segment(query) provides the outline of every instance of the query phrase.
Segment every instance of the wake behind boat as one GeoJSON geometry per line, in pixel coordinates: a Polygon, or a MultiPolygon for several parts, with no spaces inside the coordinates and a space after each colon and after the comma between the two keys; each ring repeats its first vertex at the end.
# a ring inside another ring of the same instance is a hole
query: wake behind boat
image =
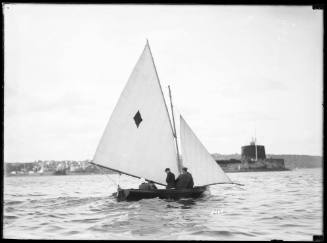
{"type": "Polygon", "coordinates": [[[181,173],[182,167],[187,167],[192,172],[194,181],[196,187],[189,189],[158,189],[154,190],[124,189],[119,188],[116,194],[117,200],[136,200],[155,197],[171,199],[177,199],[185,197],[199,198],[209,185],[230,183],[234,184],[222,170],[196,136],[182,116],[180,116],[180,137],[183,161],[180,160],[171,94],[169,89],[172,117],[172,124],[155,66],[148,41],[122,93],[106,127],[96,151],[92,164],[131,176],[151,181],[162,186],[167,186],[163,172],[165,168],[169,168],[173,171],[181,173]]]}

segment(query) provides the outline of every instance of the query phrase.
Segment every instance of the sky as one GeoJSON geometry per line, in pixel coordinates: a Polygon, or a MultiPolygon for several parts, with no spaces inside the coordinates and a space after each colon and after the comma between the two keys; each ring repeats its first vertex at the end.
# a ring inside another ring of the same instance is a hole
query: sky
{"type": "Polygon", "coordinates": [[[265,145],[267,154],[297,154],[322,155],[323,69],[323,15],[321,10],[314,10],[309,6],[270,6],[168,5],[112,5],[4,4],[4,51],[5,56],[4,75],[4,161],[9,162],[24,162],[38,160],[77,160],[92,159],[103,132],[116,103],[148,39],[166,100],[169,105],[167,85],[171,86],[176,113],[181,114],[210,153],[228,154],[241,152],[241,146],[248,144],[255,135],[258,144],[265,145]]]}

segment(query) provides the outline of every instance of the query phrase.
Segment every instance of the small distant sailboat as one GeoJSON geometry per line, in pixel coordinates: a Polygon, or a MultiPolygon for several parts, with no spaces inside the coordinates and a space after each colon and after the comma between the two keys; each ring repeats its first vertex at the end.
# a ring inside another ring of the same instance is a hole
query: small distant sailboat
{"type": "Polygon", "coordinates": [[[235,185],[215,161],[194,133],[181,115],[180,118],[180,136],[183,160],[180,161],[172,103],[171,104],[173,125],[171,122],[168,111],[148,41],[113,111],[100,141],[93,159],[92,164],[124,174],[154,182],[162,186],[166,186],[164,169],[168,167],[173,173],[180,172],[183,166],[187,167],[194,177],[195,188],[179,190],[173,189],[160,189],[148,191],[137,189],[122,189],[119,186],[116,195],[119,200],[136,200],[155,197],[173,199],[184,197],[200,197],[209,185],[230,183],[235,185]]]}
{"type": "Polygon", "coordinates": [[[43,174],[44,172],[44,166],[42,163],[41,168],[36,172],[39,174],[43,174]]]}

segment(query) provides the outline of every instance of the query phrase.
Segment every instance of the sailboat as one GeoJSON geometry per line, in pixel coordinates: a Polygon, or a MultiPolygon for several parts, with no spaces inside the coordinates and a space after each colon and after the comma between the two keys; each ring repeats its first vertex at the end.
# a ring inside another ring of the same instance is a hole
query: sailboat
{"type": "Polygon", "coordinates": [[[180,115],[180,140],[183,161],[181,161],[179,154],[172,101],[171,102],[173,124],[172,124],[148,41],[147,41],[143,51],[137,62],[115,107],[99,143],[91,163],[100,167],[112,170],[122,174],[138,178],[143,178],[147,181],[152,181],[156,184],[166,186],[166,180],[165,168],[169,168],[174,173],[181,172],[182,167],[186,167],[192,173],[195,185],[193,189],[160,189],[148,191],[137,189],[122,189],[118,184],[118,190],[115,194],[118,200],[136,200],[155,197],[171,199],[177,199],[186,197],[201,197],[209,185],[229,183],[233,183],[211,156],[205,147],[199,140],[183,117],[180,115]]]}

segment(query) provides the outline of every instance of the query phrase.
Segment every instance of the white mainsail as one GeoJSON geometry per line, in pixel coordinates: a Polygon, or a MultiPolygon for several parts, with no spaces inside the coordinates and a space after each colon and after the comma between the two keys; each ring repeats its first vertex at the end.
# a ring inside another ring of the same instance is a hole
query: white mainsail
{"type": "Polygon", "coordinates": [[[164,98],[153,60],[149,45],[147,43],[124,89],[112,114],[101,139],[93,159],[93,163],[125,173],[166,185],[166,175],[164,171],[167,166],[173,171],[178,171],[177,166],[177,155],[174,141],[173,132],[164,98]]]}
{"type": "Polygon", "coordinates": [[[199,140],[186,122],[180,114],[180,136],[182,151],[183,165],[188,168],[193,177],[194,183],[197,186],[201,186],[219,183],[233,183],[230,179],[224,172],[199,140]]]}

